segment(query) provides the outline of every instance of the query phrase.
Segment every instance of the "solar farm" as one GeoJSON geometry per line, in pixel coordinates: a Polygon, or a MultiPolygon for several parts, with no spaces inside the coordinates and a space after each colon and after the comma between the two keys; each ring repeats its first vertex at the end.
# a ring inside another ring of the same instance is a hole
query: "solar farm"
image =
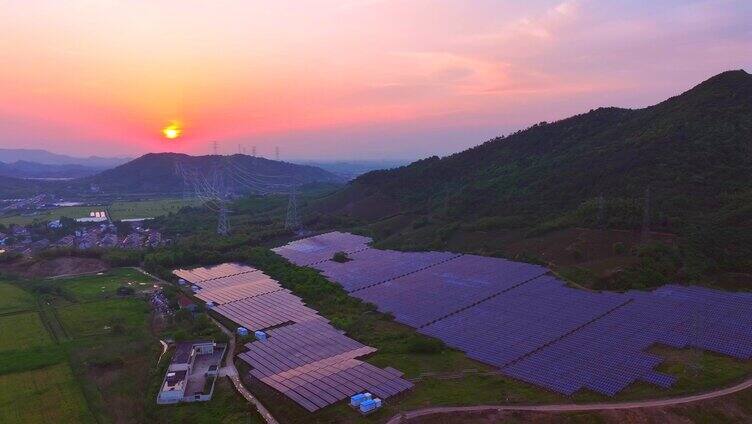
{"type": "Polygon", "coordinates": [[[553,276],[544,267],[501,259],[443,252],[396,252],[369,248],[369,238],[334,232],[296,241],[273,250],[294,264],[315,268],[332,281],[341,285],[350,295],[376,305],[380,311],[393,314],[396,321],[412,326],[422,333],[439,339],[477,360],[495,367],[503,374],[568,396],[585,389],[613,397],[635,382],[643,382],[666,388],[675,384],[676,377],[655,370],[664,358],[647,352],[652,345],[660,344],[672,347],[706,350],[744,360],[752,358],[752,294],[723,292],[704,288],[668,285],[651,292],[602,293],[571,288],[553,276]],[[345,262],[326,260],[341,251],[347,253],[349,260],[345,262]]]}
{"type": "Polygon", "coordinates": [[[294,401],[307,410],[312,412],[366,391],[384,399],[411,388],[413,384],[402,378],[402,373],[392,368],[382,369],[357,359],[375,352],[374,348],[363,345],[345,335],[296,296],[259,270],[239,264],[224,264],[215,267],[173,271],[175,275],[191,284],[197,296],[219,314],[251,331],[265,330],[266,338],[246,343],[247,350],[237,356],[252,367],[251,375],[294,401]]]}

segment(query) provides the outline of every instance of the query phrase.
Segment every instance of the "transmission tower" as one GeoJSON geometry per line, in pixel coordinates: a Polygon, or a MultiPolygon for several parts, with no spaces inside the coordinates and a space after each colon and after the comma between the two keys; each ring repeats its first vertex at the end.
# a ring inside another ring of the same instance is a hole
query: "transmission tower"
{"type": "Polygon", "coordinates": [[[289,197],[286,219],[285,228],[293,231],[297,233],[302,232],[302,224],[298,208],[297,189],[296,185],[293,184],[290,190],[289,197]]]}
{"type": "Polygon", "coordinates": [[[216,141],[212,141],[211,143],[213,150],[213,155],[218,155],[218,142],[216,141]]]}
{"type": "Polygon", "coordinates": [[[252,146],[252,156],[256,157],[257,153],[257,148],[254,144],[254,146],[252,146]]]}
{"type": "Polygon", "coordinates": [[[597,200],[597,210],[596,225],[600,228],[606,228],[605,221],[605,199],[603,195],[604,194],[600,194],[597,200]]]}
{"type": "Polygon", "coordinates": [[[644,243],[648,239],[650,230],[650,188],[648,187],[645,192],[644,204],[643,213],[642,232],[641,237],[644,243]]]}
{"type": "Polygon", "coordinates": [[[184,162],[177,162],[175,166],[176,174],[182,177],[185,187],[192,187],[196,198],[202,201],[205,207],[218,215],[217,234],[226,235],[230,233],[229,213],[230,193],[244,188],[255,194],[266,195],[288,195],[289,199],[286,220],[286,227],[300,234],[303,230],[298,204],[297,191],[298,181],[292,175],[266,175],[259,173],[254,169],[249,169],[249,162],[238,156],[230,155],[212,158],[212,166],[208,169],[201,169],[187,166],[184,162]]]}
{"type": "Polygon", "coordinates": [[[280,158],[280,151],[279,146],[276,146],[275,149],[275,158],[278,162],[280,158]]]}

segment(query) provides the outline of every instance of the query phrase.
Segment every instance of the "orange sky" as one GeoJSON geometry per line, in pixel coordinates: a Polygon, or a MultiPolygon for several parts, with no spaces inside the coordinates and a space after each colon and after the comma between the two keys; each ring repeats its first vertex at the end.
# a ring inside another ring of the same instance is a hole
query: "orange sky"
{"type": "Polygon", "coordinates": [[[752,66],[752,7],[748,1],[624,1],[556,1],[304,0],[258,1],[142,0],[5,0],[0,12],[0,147],[42,148],[68,154],[131,155],[164,150],[207,153],[210,140],[218,140],[225,154],[255,145],[268,156],[278,144],[286,158],[411,158],[460,150],[489,138],[543,120],[553,120],[603,105],[642,106],[661,100],[723,70],[752,66]],[[162,137],[162,128],[175,120],[183,125],[183,136],[172,142],[162,137]]]}

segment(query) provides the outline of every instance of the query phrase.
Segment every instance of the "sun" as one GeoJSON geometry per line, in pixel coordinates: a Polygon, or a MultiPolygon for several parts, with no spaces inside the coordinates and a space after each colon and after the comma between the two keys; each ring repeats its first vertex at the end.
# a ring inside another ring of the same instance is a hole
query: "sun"
{"type": "Polygon", "coordinates": [[[163,135],[168,139],[175,139],[179,137],[182,133],[182,129],[180,127],[177,123],[172,123],[166,127],[162,130],[163,135]]]}

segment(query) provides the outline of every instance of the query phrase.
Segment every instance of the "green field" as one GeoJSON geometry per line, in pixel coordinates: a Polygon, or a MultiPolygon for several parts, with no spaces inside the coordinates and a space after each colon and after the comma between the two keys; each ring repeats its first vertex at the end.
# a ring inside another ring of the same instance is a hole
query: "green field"
{"type": "Polygon", "coordinates": [[[13,337],[0,337],[0,352],[14,350],[22,350],[50,345],[52,341],[37,312],[27,312],[12,315],[0,316],[0,334],[4,334],[13,335],[13,337]]]}
{"type": "Polygon", "coordinates": [[[123,286],[128,286],[138,291],[151,286],[152,280],[148,277],[134,269],[128,268],[122,268],[109,271],[108,273],[101,275],[89,275],[69,278],[56,281],[60,286],[75,299],[80,302],[86,302],[111,298],[116,296],[116,290],[123,286]]]}
{"type": "Polygon", "coordinates": [[[95,209],[103,209],[103,207],[87,206],[71,206],[52,209],[30,215],[13,215],[0,218],[0,224],[7,225],[26,225],[31,224],[37,221],[42,222],[58,219],[61,217],[73,218],[74,219],[89,216],[89,213],[95,209]]]}
{"type": "Polygon", "coordinates": [[[143,218],[152,218],[176,212],[185,206],[197,205],[198,201],[190,199],[161,199],[159,200],[131,201],[117,201],[105,206],[73,206],[56,208],[31,215],[13,215],[0,218],[0,224],[8,225],[12,224],[21,225],[28,225],[36,221],[45,222],[63,217],[78,218],[89,216],[90,211],[101,210],[107,210],[112,220],[143,218]]]}
{"type": "Polygon", "coordinates": [[[63,363],[53,366],[29,371],[10,374],[0,375],[0,423],[22,423],[26,424],[43,423],[91,423],[96,422],[89,410],[85,399],[74,377],[68,364],[63,363]]]}
{"type": "MultiPolygon", "coordinates": [[[[96,422],[141,423],[259,423],[258,415],[224,378],[217,381],[214,398],[209,402],[162,407],[156,404],[156,390],[164,375],[164,370],[157,367],[156,361],[161,351],[156,333],[163,331],[161,327],[151,328],[150,308],[142,292],[153,288],[154,280],[131,268],[112,269],[104,274],[40,281],[7,281],[0,283],[0,423],[92,423],[96,422]],[[135,294],[122,296],[115,291],[122,286],[134,287],[135,294]]],[[[200,326],[188,323],[188,337],[199,338],[191,332],[200,326]]],[[[209,322],[212,330],[220,331],[209,322]]]]}
{"type": "Polygon", "coordinates": [[[110,212],[111,219],[116,220],[134,218],[152,218],[176,212],[186,206],[194,206],[199,204],[196,200],[188,199],[162,199],[158,200],[127,202],[115,202],[106,209],[110,212]]]}
{"type": "Polygon", "coordinates": [[[128,333],[143,331],[148,317],[149,307],[142,299],[114,299],[95,302],[79,303],[58,308],[57,314],[67,334],[74,338],[78,338],[99,335],[103,335],[118,331],[128,333]],[[116,329],[119,324],[123,329],[116,329]]]}
{"type": "Polygon", "coordinates": [[[12,284],[5,282],[0,282],[0,314],[27,310],[33,308],[35,303],[35,300],[32,294],[12,284]]]}

